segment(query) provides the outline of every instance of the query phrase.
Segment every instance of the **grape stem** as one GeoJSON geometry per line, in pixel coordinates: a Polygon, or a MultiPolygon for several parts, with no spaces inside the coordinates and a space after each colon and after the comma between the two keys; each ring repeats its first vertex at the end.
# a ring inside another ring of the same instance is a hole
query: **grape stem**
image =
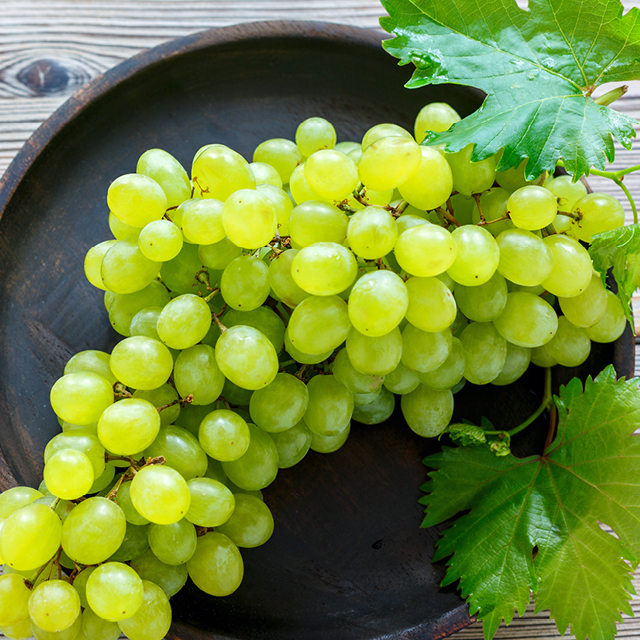
{"type": "Polygon", "coordinates": [[[178,398],[171,402],[162,406],[156,408],[159,413],[166,409],[178,404],[182,407],[193,402],[193,395],[189,394],[183,398],[178,398]]]}
{"type": "Polygon", "coordinates": [[[110,491],[106,497],[110,500],[116,502],[117,493],[125,478],[128,475],[130,480],[132,476],[131,472],[132,466],[123,473],[114,487],[110,491]]]}
{"type": "Polygon", "coordinates": [[[126,388],[121,382],[117,382],[113,385],[115,397],[120,398],[131,398],[133,395],[126,388]]]}
{"type": "Polygon", "coordinates": [[[214,289],[213,291],[203,298],[205,302],[209,302],[211,300],[219,293],[220,293],[220,289],[218,288],[219,289],[214,289]]]}
{"type": "Polygon", "coordinates": [[[292,359],[280,363],[280,367],[281,369],[285,367],[293,364],[297,364],[297,361],[296,361],[292,359]]]}
{"type": "Polygon", "coordinates": [[[295,377],[301,379],[303,378],[304,374],[309,367],[309,364],[305,364],[296,372],[295,377]]]}
{"type": "MultiPolygon", "coordinates": [[[[442,217],[448,222],[458,227],[462,224],[453,216],[451,212],[447,210],[449,206],[447,206],[447,209],[440,207],[436,208],[437,213],[442,217]]],[[[451,203],[447,202],[447,205],[451,203]]]]}
{"type": "Polygon", "coordinates": [[[582,218],[582,214],[562,211],[558,211],[557,214],[569,217],[577,221],[581,220],[582,218]]]}
{"type": "Polygon", "coordinates": [[[477,223],[477,226],[485,226],[498,222],[510,219],[510,217],[508,214],[501,217],[492,220],[488,220],[484,219],[477,223]]]}
{"type": "Polygon", "coordinates": [[[478,210],[479,215],[480,217],[480,221],[482,224],[486,224],[486,222],[482,209],[480,202],[480,195],[478,194],[473,194],[473,197],[476,203],[478,210]]]}
{"type": "Polygon", "coordinates": [[[60,498],[58,497],[57,496],[50,506],[50,509],[55,510],[60,501],[60,498]]]}
{"type": "Polygon", "coordinates": [[[214,291],[217,293],[218,290],[211,286],[209,277],[209,273],[207,269],[202,269],[195,275],[195,279],[199,282],[206,285],[208,291],[212,292],[214,291]]]}
{"type": "Polygon", "coordinates": [[[222,309],[218,314],[212,313],[212,317],[215,322],[217,325],[221,333],[222,334],[227,331],[227,327],[219,321],[219,316],[223,313],[226,308],[226,303],[225,305],[222,309]]]}

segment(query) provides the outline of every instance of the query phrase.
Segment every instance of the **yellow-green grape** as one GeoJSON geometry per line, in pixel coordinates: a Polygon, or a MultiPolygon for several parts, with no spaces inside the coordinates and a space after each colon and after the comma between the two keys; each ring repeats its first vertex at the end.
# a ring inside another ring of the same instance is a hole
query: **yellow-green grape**
{"type": "MultiPolygon", "coordinates": [[[[505,230],[514,228],[513,222],[509,219],[501,220],[497,222],[492,222],[507,215],[507,203],[511,193],[502,188],[491,188],[480,196],[479,203],[485,221],[490,223],[485,228],[496,238],[505,230]]],[[[480,210],[475,202],[472,207],[470,223],[476,224],[481,223],[480,210]]],[[[457,218],[460,223],[464,224],[463,220],[457,218]]]]}
{"type": "Polygon", "coordinates": [[[224,203],[222,214],[224,229],[230,241],[237,246],[249,249],[256,249],[269,243],[274,236],[277,228],[277,221],[275,209],[270,200],[257,190],[243,189],[233,193],[224,203]]]}
{"type": "Polygon", "coordinates": [[[110,212],[108,220],[108,224],[112,234],[116,240],[122,240],[130,238],[137,238],[143,227],[134,227],[126,224],[120,220],[110,212]]]}
{"type": "Polygon", "coordinates": [[[13,625],[8,625],[0,627],[0,631],[3,635],[11,640],[26,640],[34,635],[31,628],[31,622],[29,618],[27,618],[13,625]]]}
{"type": "MultiPolygon", "coordinates": [[[[390,189],[382,191],[377,191],[363,187],[361,190],[360,200],[364,200],[369,205],[381,205],[381,206],[390,204],[394,195],[394,190],[390,189]]],[[[352,195],[346,203],[357,209],[362,209],[365,205],[357,200],[352,195]]]]}
{"type": "Polygon", "coordinates": [[[528,368],[531,360],[531,349],[517,346],[507,341],[507,355],[502,369],[496,378],[491,381],[492,385],[503,386],[511,384],[521,377],[528,368]]]}
{"type": "Polygon", "coordinates": [[[250,491],[260,490],[272,483],[278,473],[278,456],[276,447],[270,435],[255,425],[248,424],[250,432],[250,441],[249,446],[245,454],[236,460],[222,462],[223,469],[230,480],[241,488],[250,491]]]}
{"type": "Polygon", "coordinates": [[[197,533],[192,523],[184,518],[175,523],[166,525],[150,524],[148,528],[148,537],[149,545],[155,556],[164,563],[170,565],[177,565],[186,563],[193,555],[196,549],[197,533]]]}
{"type": "MultiPolygon", "coordinates": [[[[9,489],[0,494],[0,519],[4,520],[16,510],[33,502],[43,497],[43,493],[35,489],[28,487],[17,486],[9,489]]],[[[0,626],[2,626],[1,621],[0,626]]]]}
{"type": "Polygon", "coordinates": [[[337,296],[312,296],[302,301],[294,310],[291,316],[287,330],[287,334],[292,345],[302,353],[317,354],[331,351],[340,345],[348,336],[352,326],[349,320],[347,304],[337,296]]]}
{"type": "Polygon", "coordinates": [[[319,242],[330,242],[341,244],[347,236],[348,219],[345,213],[330,203],[311,200],[298,205],[293,208],[289,220],[289,232],[293,240],[303,248],[319,242]]]}
{"type": "Polygon", "coordinates": [[[118,622],[119,629],[131,640],[162,640],[167,634],[171,626],[172,612],[168,597],[158,585],[148,580],[143,580],[143,602],[132,616],[118,622]]]}
{"type": "Polygon", "coordinates": [[[314,433],[324,436],[335,436],[340,432],[341,426],[348,422],[354,410],[353,394],[333,376],[327,375],[318,375],[311,379],[307,385],[309,396],[309,401],[307,409],[304,415],[304,421],[307,427],[314,433]]]}
{"type": "Polygon", "coordinates": [[[120,637],[121,633],[117,623],[105,620],[101,618],[90,609],[87,603],[83,612],[80,617],[82,622],[81,632],[76,636],[76,640],[83,640],[82,635],[88,640],[116,640],[120,637]]]}
{"type": "Polygon", "coordinates": [[[96,350],[86,350],[77,353],[69,359],[64,368],[64,374],[84,372],[94,372],[103,377],[113,384],[117,381],[110,368],[110,354],[96,350]]]}
{"type": "MultiPolygon", "coordinates": [[[[473,216],[477,209],[477,205],[474,198],[466,196],[460,193],[458,193],[450,197],[450,203],[456,218],[462,225],[471,224],[473,223],[473,216]]],[[[502,223],[496,223],[499,225],[502,223]]]]}
{"type": "Polygon", "coordinates": [[[215,401],[221,394],[225,379],[218,366],[215,357],[215,350],[208,345],[199,344],[182,351],[175,362],[174,382],[181,397],[192,396],[192,403],[199,405],[207,405],[215,401]]]}
{"type": "Polygon", "coordinates": [[[403,415],[409,427],[418,435],[424,437],[435,437],[441,434],[447,427],[453,414],[453,393],[449,390],[435,390],[421,384],[412,392],[401,397],[401,407],[403,415]]]}
{"type": "Polygon", "coordinates": [[[176,471],[186,480],[205,474],[208,463],[207,457],[197,438],[186,429],[176,425],[170,425],[161,429],[152,444],[145,449],[144,458],[156,458],[163,457],[167,466],[176,471]]]}
{"type": "Polygon", "coordinates": [[[158,434],[161,424],[160,416],[155,406],[146,400],[137,398],[125,398],[105,410],[99,420],[97,433],[100,441],[107,450],[114,454],[127,456],[135,454],[150,446],[158,434]]]}
{"type": "Polygon", "coordinates": [[[613,342],[621,336],[625,329],[627,323],[622,304],[619,298],[610,291],[606,291],[607,307],[604,315],[601,320],[591,327],[586,329],[586,333],[590,340],[600,343],[606,343],[613,342]]]}
{"type": "Polygon", "coordinates": [[[407,287],[400,277],[391,271],[385,270],[379,270],[364,275],[355,283],[349,296],[348,312],[350,321],[359,332],[369,336],[381,336],[388,333],[398,326],[406,313],[410,298],[407,287]]]}
{"type": "Polygon", "coordinates": [[[41,583],[34,589],[29,600],[29,614],[33,622],[40,628],[46,631],[55,633],[69,628],[80,614],[80,601],[77,591],[68,582],[61,580],[50,580],[41,583]]]}
{"type": "Polygon", "coordinates": [[[109,240],[100,243],[92,247],[87,251],[84,262],[84,271],[88,281],[94,286],[102,290],[107,290],[103,282],[101,269],[104,256],[111,247],[119,241],[117,240],[109,240]]]}
{"type": "Polygon", "coordinates": [[[270,510],[264,502],[253,496],[239,493],[236,497],[235,510],[229,519],[223,524],[218,527],[219,532],[234,542],[238,547],[249,548],[255,548],[267,542],[273,533],[274,521],[270,510]]]}
{"type": "Polygon", "coordinates": [[[196,201],[187,208],[185,210],[182,217],[181,228],[186,241],[196,244],[203,245],[209,245],[223,240],[226,236],[222,221],[223,202],[218,200],[209,198],[196,201]]]}
{"type": "Polygon", "coordinates": [[[529,348],[541,346],[549,342],[557,330],[558,320],[556,313],[550,305],[540,297],[526,292],[514,292],[508,294],[505,308],[501,315],[494,321],[494,325],[500,334],[510,342],[518,346],[529,348]]]}
{"type": "Polygon", "coordinates": [[[144,466],[133,479],[130,490],[131,501],[135,509],[150,522],[158,524],[171,524],[182,519],[188,510],[190,503],[190,496],[187,482],[178,471],[163,465],[144,466]]]}
{"type": "Polygon", "coordinates": [[[133,293],[142,289],[152,282],[157,276],[162,264],[146,258],[139,248],[137,239],[130,238],[125,240],[118,241],[107,250],[103,257],[101,265],[101,275],[104,287],[112,292],[122,294],[133,293]]]}
{"type": "Polygon", "coordinates": [[[466,359],[464,347],[460,339],[454,337],[452,340],[451,349],[447,358],[442,365],[432,371],[426,372],[416,372],[417,377],[422,384],[433,389],[442,390],[450,389],[454,387],[462,380],[466,366],[466,359]]]}
{"type": "Polygon", "coordinates": [[[586,195],[575,203],[572,209],[573,213],[579,215],[580,219],[571,218],[571,225],[572,235],[585,242],[591,242],[592,236],[607,231],[624,226],[625,220],[625,215],[623,207],[617,199],[608,194],[595,192],[586,195]]]}
{"type": "Polygon", "coordinates": [[[450,329],[446,329],[440,332],[424,332],[411,324],[407,324],[402,331],[402,361],[405,366],[415,371],[423,373],[437,369],[445,362],[450,352],[452,343],[452,334],[450,329]]]}
{"type": "Polygon", "coordinates": [[[470,143],[461,150],[455,153],[446,153],[445,157],[449,164],[452,171],[453,179],[453,189],[464,196],[468,196],[481,193],[488,189],[493,185],[496,175],[496,157],[492,156],[480,161],[472,161],[472,154],[474,150],[474,144],[470,143]]]}
{"type": "Polygon", "coordinates": [[[86,598],[86,583],[88,579],[91,574],[95,569],[95,567],[87,567],[81,571],[76,575],[72,585],[78,593],[80,600],[81,606],[86,609],[88,605],[86,598]]]}
{"type": "Polygon", "coordinates": [[[242,325],[254,327],[260,331],[270,340],[277,352],[282,351],[284,343],[285,326],[283,320],[271,309],[265,306],[263,306],[251,311],[228,310],[223,317],[223,322],[227,328],[238,325],[242,325]]]}
{"type": "Polygon", "coordinates": [[[553,193],[543,187],[537,186],[525,186],[512,193],[507,203],[508,213],[513,224],[519,228],[529,230],[538,230],[552,224],[557,214],[558,207],[556,198],[553,193]]]}
{"type": "Polygon", "coordinates": [[[490,322],[496,319],[503,311],[507,301],[508,288],[504,277],[496,272],[490,280],[480,286],[468,287],[457,285],[455,292],[455,298],[462,313],[468,318],[476,322],[490,322]]]}
{"type": "Polygon", "coordinates": [[[71,448],[82,452],[88,457],[92,464],[94,471],[94,477],[99,477],[103,472],[105,465],[105,450],[96,435],[86,431],[80,430],[75,430],[70,432],[59,434],[50,440],[45,448],[44,455],[45,465],[53,455],[59,451],[71,448]]]}
{"type": "Polygon", "coordinates": [[[208,456],[220,461],[230,461],[238,459],[245,453],[249,446],[250,434],[246,421],[234,411],[222,409],[210,412],[201,421],[198,433],[199,442],[208,456]]]}
{"type": "Polygon", "coordinates": [[[245,389],[256,390],[264,387],[271,383],[278,371],[278,361],[276,352],[272,344],[264,334],[252,327],[240,325],[227,329],[216,343],[215,352],[217,363],[224,376],[237,385],[245,389]]]}
{"type": "MultiPolygon", "coordinates": [[[[496,182],[504,189],[511,192],[515,191],[520,188],[531,185],[541,185],[544,181],[546,176],[546,172],[529,181],[525,176],[525,172],[528,161],[527,157],[517,166],[503,171],[499,171],[496,175],[496,182]]],[[[544,185],[546,189],[546,181],[544,185]]]]}
{"type": "Polygon", "coordinates": [[[285,191],[280,188],[269,185],[261,185],[256,188],[258,192],[269,200],[275,210],[277,222],[277,232],[281,237],[289,235],[289,220],[293,207],[293,203],[285,191]]]}
{"type": "Polygon", "coordinates": [[[268,276],[270,287],[282,302],[293,309],[306,298],[308,298],[310,294],[297,285],[291,273],[291,265],[298,252],[297,250],[287,250],[280,254],[270,263],[268,276]]]}
{"type": "Polygon", "coordinates": [[[398,229],[392,216],[382,207],[370,206],[353,214],[349,221],[347,236],[348,242],[354,253],[365,259],[377,259],[383,257],[393,249],[398,237],[398,229]]]}
{"type": "MultiPolygon", "coordinates": [[[[115,377],[128,387],[145,390],[154,389],[166,383],[173,368],[173,359],[167,347],[156,340],[142,336],[134,336],[123,340],[114,347],[111,356],[110,365],[115,377]]],[[[174,304],[185,296],[182,296],[173,300],[170,304],[174,304]]],[[[198,300],[203,300],[195,296],[189,296],[198,300]]],[[[194,318],[194,325],[198,319],[194,318]]]]}
{"type": "Polygon", "coordinates": [[[309,393],[306,385],[299,379],[287,373],[279,373],[270,385],[253,393],[250,402],[249,407],[251,418],[257,426],[270,433],[282,432],[293,427],[301,421],[307,409],[309,401],[309,393]]]}
{"type": "Polygon", "coordinates": [[[137,573],[128,565],[118,562],[109,562],[96,568],[87,581],[86,590],[86,595],[89,606],[99,617],[109,621],[116,622],[130,617],[134,615],[143,602],[143,584],[137,573]]]}
{"type": "Polygon", "coordinates": [[[166,151],[159,149],[150,149],[143,153],[139,158],[136,169],[136,173],[145,175],[154,180],[160,185],[167,198],[167,207],[171,208],[177,206],[190,197],[191,191],[191,183],[187,173],[178,160],[166,151]]]}
{"type": "Polygon", "coordinates": [[[492,323],[471,323],[460,335],[460,340],[464,348],[465,356],[465,366],[464,377],[470,382],[477,385],[487,384],[495,379],[501,371],[505,363],[507,352],[507,344],[505,339],[496,329],[492,323]]]}
{"type": "MultiPolygon", "coordinates": [[[[159,412],[161,425],[168,425],[176,422],[181,412],[178,393],[172,385],[168,384],[164,384],[156,389],[150,390],[136,390],[133,395],[133,399],[139,399],[148,401],[157,409],[163,408],[159,412]]],[[[136,453],[142,449],[138,449],[133,453],[136,453]]]]}
{"type": "Polygon", "coordinates": [[[413,140],[412,135],[407,130],[400,126],[390,123],[382,123],[373,126],[365,133],[362,140],[361,149],[363,151],[372,144],[382,138],[393,136],[398,136],[413,140]]]}
{"type": "Polygon", "coordinates": [[[394,188],[406,181],[417,168],[421,161],[422,155],[419,147],[411,137],[397,136],[387,136],[379,139],[365,148],[358,164],[358,170],[360,178],[365,185],[373,190],[380,191],[394,188]]]}
{"type": "Polygon", "coordinates": [[[126,481],[121,484],[117,491],[117,503],[121,508],[127,522],[138,525],[142,525],[149,524],[149,521],[137,512],[131,501],[130,493],[131,481],[126,481]]]}
{"type": "Polygon", "coordinates": [[[107,195],[107,203],[111,212],[121,221],[130,226],[137,227],[143,227],[154,220],[158,220],[163,217],[168,205],[166,196],[161,186],[153,179],[144,175],[136,174],[126,174],[113,181],[109,187],[107,195]]]}
{"type": "Polygon", "coordinates": [[[378,337],[368,337],[357,331],[351,331],[346,340],[346,350],[352,366],[359,372],[366,375],[383,376],[393,371],[401,360],[403,345],[402,335],[398,326],[389,333],[378,337]]]}
{"type": "Polygon", "coordinates": [[[582,181],[573,182],[572,176],[568,175],[562,175],[556,177],[550,176],[544,182],[543,186],[554,194],[558,201],[558,207],[560,211],[571,211],[575,203],[587,194],[587,189],[582,181]]]}
{"type": "Polygon", "coordinates": [[[454,262],[447,270],[448,274],[456,282],[465,286],[477,286],[483,284],[489,280],[497,270],[500,257],[500,253],[497,242],[491,234],[483,228],[475,226],[460,226],[451,234],[457,246],[457,254],[454,262]]]}
{"type": "Polygon", "coordinates": [[[311,354],[298,350],[295,346],[291,344],[290,338],[289,338],[288,329],[285,333],[285,349],[290,356],[297,362],[303,364],[317,364],[326,360],[333,352],[333,348],[325,352],[318,354],[311,354]]]}
{"type": "Polygon", "coordinates": [[[109,380],[96,373],[88,371],[67,374],[57,380],[51,389],[50,396],[51,405],[55,413],[63,420],[76,425],[88,425],[96,422],[104,410],[112,404],[114,400],[113,388],[109,380]]]}
{"type": "MultiPolygon", "coordinates": [[[[131,334],[131,326],[133,318],[140,311],[148,307],[164,307],[171,299],[167,290],[160,281],[153,281],[148,286],[137,292],[130,294],[115,294],[109,310],[109,320],[111,325],[117,332],[126,337],[137,334],[131,334]]],[[[157,338],[157,332],[154,325],[152,335],[147,336],[157,338]]]]}
{"type": "MultiPolygon", "coordinates": [[[[111,485],[115,475],[115,466],[111,465],[105,465],[105,469],[101,475],[95,478],[93,483],[90,488],[86,493],[91,494],[97,493],[111,485]]],[[[65,518],[61,515],[63,522],[65,518]]],[[[68,503],[72,505],[74,503],[68,503]]]]}
{"type": "Polygon", "coordinates": [[[456,122],[460,121],[460,116],[449,104],[440,102],[435,102],[428,104],[421,109],[416,118],[414,125],[415,140],[419,142],[423,141],[428,131],[441,132],[446,131],[456,122]]]}
{"type": "Polygon", "coordinates": [[[541,284],[545,289],[556,296],[568,298],[576,296],[585,291],[591,281],[592,271],[591,259],[586,249],[575,240],[566,236],[557,234],[549,236],[543,240],[550,250],[553,256],[553,266],[550,275],[541,284]]]}
{"type": "Polygon", "coordinates": [[[274,138],[262,142],[255,150],[253,156],[253,162],[261,162],[270,165],[278,171],[283,184],[287,184],[293,171],[298,164],[302,162],[302,155],[299,149],[295,143],[289,140],[282,138],[274,138]]]}
{"type": "Polygon", "coordinates": [[[406,280],[406,289],[408,293],[408,304],[406,308],[406,317],[409,322],[423,331],[434,332],[442,331],[451,325],[455,319],[457,310],[456,302],[451,292],[439,278],[421,278],[413,277],[406,280]]]}
{"type": "Polygon", "coordinates": [[[398,228],[398,236],[412,227],[428,224],[428,221],[421,217],[415,215],[407,214],[401,214],[396,220],[396,224],[398,228]]]}
{"type": "Polygon", "coordinates": [[[336,133],[335,129],[331,123],[325,119],[320,117],[312,117],[305,120],[298,125],[295,136],[296,143],[302,155],[308,157],[319,150],[326,149],[333,149],[336,143],[336,133]]]}
{"type": "Polygon", "coordinates": [[[266,300],[270,291],[270,286],[268,280],[268,267],[263,261],[256,257],[247,255],[236,258],[226,267],[222,275],[220,287],[222,295],[226,303],[234,309],[246,311],[250,311],[259,308],[266,300]]]}
{"type": "Polygon", "coordinates": [[[73,449],[66,449],[58,452],[51,457],[44,467],[44,480],[53,495],[66,500],[73,500],[79,498],[89,492],[94,482],[94,476],[93,467],[88,457],[81,452],[73,449]]]}
{"type": "Polygon", "coordinates": [[[398,187],[399,192],[405,200],[418,209],[431,210],[443,205],[451,195],[453,187],[453,176],[449,165],[443,155],[432,147],[420,146],[421,161],[413,172],[398,187]]]}
{"type": "MultiPolygon", "coordinates": [[[[382,387],[373,402],[355,406],[353,414],[353,420],[368,425],[373,425],[380,424],[390,418],[395,408],[395,395],[385,387],[382,387]]],[[[416,382],[419,382],[416,377],[416,382]]]]}
{"type": "MultiPolygon", "coordinates": [[[[198,250],[199,261],[207,267],[211,269],[222,270],[233,260],[241,255],[242,249],[234,244],[226,236],[222,241],[208,245],[201,245],[198,250]]],[[[193,272],[190,277],[194,279],[193,272]]]]}
{"type": "Polygon", "coordinates": [[[189,480],[188,484],[191,497],[191,501],[189,509],[185,516],[186,520],[198,526],[207,527],[217,527],[227,521],[235,509],[235,499],[233,493],[221,482],[208,478],[201,477],[189,480]]]}
{"type": "Polygon", "coordinates": [[[281,189],[283,185],[282,181],[278,172],[275,168],[268,164],[261,162],[254,162],[249,164],[249,166],[256,182],[256,188],[262,185],[268,184],[281,189]]]}
{"type": "Polygon", "coordinates": [[[168,598],[170,598],[181,590],[185,583],[188,577],[188,573],[186,564],[176,565],[168,565],[157,559],[151,550],[148,550],[137,558],[133,559],[130,563],[131,567],[137,572],[141,579],[145,580],[149,580],[159,586],[168,598]]]}
{"type": "Polygon", "coordinates": [[[335,452],[343,446],[350,434],[351,422],[350,420],[336,436],[324,436],[311,432],[311,443],[310,447],[314,452],[327,454],[335,452]]]}
{"type": "Polygon", "coordinates": [[[351,158],[340,152],[329,149],[325,149],[313,153],[304,164],[304,173],[305,179],[310,188],[322,198],[335,201],[344,199],[356,188],[358,181],[358,168],[351,158]]]}
{"type": "Polygon", "coordinates": [[[255,179],[247,162],[241,155],[224,145],[215,144],[209,146],[194,158],[192,169],[192,179],[196,196],[203,198],[212,198],[223,202],[237,190],[255,189],[255,179]]]}
{"type": "Polygon", "coordinates": [[[302,289],[315,296],[334,296],[348,288],[355,280],[357,272],[356,260],[351,252],[341,245],[329,242],[320,242],[311,246],[301,249],[292,261],[291,272],[294,282],[302,289]]]}
{"type": "Polygon", "coordinates": [[[85,640],[82,631],[82,621],[81,616],[78,616],[73,624],[69,628],[54,634],[40,629],[35,623],[31,622],[32,634],[36,640],[85,640]]]}
{"type": "Polygon", "coordinates": [[[589,284],[585,291],[577,296],[570,298],[565,298],[559,297],[558,301],[563,312],[567,319],[575,326],[585,328],[592,327],[604,317],[607,309],[607,299],[606,290],[598,274],[593,273],[589,284]]]}
{"type": "Polygon", "coordinates": [[[305,176],[304,162],[295,168],[290,177],[289,187],[293,201],[298,205],[302,204],[308,201],[318,202],[325,200],[310,187],[305,176]]]}
{"type": "MultiPolygon", "coordinates": [[[[209,330],[212,321],[210,308],[203,298],[193,294],[183,294],[170,301],[163,309],[158,319],[157,328],[159,336],[166,345],[174,349],[186,349],[193,346],[202,340],[209,330]]],[[[153,387],[141,387],[131,383],[134,388],[155,388],[153,387]]],[[[166,379],[160,383],[165,383],[166,379]]]]}
{"type": "Polygon", "coordinates": [[[348,155],[348,153],[355,150],[359,150],[361,148],[361,144],[357,142],[351,141],[344,141],[337,143],[334,147],[335,150],[339,151],[348,155]]]}
{"type": "Polygon", "coordinates": [[[332,372],[337,380],[341,382],[344,386],[355,394],[371,393],[379,389],[385,379],[384,376],[363,374],[356,370],[351,363],[346,349],[342,349],[337,354],[332,364],[332,372]]]}
{"type": "Polygon", "coordinates": [[[394,250],[395,257],[402,268],[410,274],[419,277],[426,277],[435,276],[449,269],[455,261],[458,251],[458,246],[451,233],[441,227],[434,225],[420,225],[407,230],[398,237],[394,250]]]}
{"type": "Polygon", "coordinates": [[[198,588],[208,594],[219,597],[230,595],[240,586],[244,573],[244,567],[241,555],[236,545],[225,535],[216,532],[212,532],[199,537],[195,554],[187,564],[189,575],[198,588]]]}
{"type": "Polygon", "coordinates": [[[545,346],[547,352],[559,365],[570,367],[575,367],[580,365],[588,358],[591,348],[591,342],[587,334],[585,329],[577,327],[570,322],[565,316],[558,317],[558,327],[556,332],[552,339],[545,346]]]}
{"type": "Polygon", "coordinates": [[[0,626],[4,627],[17,624],[24,620],[29,620],[28,602],[31,595],[31,590],[25,585],[25,578],[17,573],[5,573],[0,578],[0,626]]]}
{"type": "MultiPolygon", "coordinates": [[[[381,388],[379,388],[374,391],[370,393],[353,393],[354,403],[354,407],[362,406],[373,402],[378,399],[381,393],[381,388]]],[[[398,367],[403,366],[401,362],[394,371],[398,370],[398,367]]],[[[386,381],[387,376],[385,376],[386,381]]]]}
{"type": "Polygon", "coordinates": [[[500,252],[498,268],[499,273],[510,281],[523,286],[536,286],[545,281],[551,274],[553,267],[553,254],[550,248],[543,240],[533,233],[522,229],[509,229],[502,232],[497,238],[497,242],[500,252]]]}
{"type": "Polygon", "coordinates": [[[395,394],[402,395],[409,393],[415,389],[420,382],[417,373],[409,369],[401,362],[394,370],[385,376],[383,384],[385,388],[395,394]]]}
{"type": "MultiPolygon", "coordinates": [[[[278,465],[280,469],[289,468],[300,462],[306,455],[310,447],[312,434],[303,421],[300,421],[297,425],[287,430],[272,434],[272,438],[276,446],[279,460],[278,465]]],[[[236,510],[238,506],[238,502],[236,502],[236,510]]]]}

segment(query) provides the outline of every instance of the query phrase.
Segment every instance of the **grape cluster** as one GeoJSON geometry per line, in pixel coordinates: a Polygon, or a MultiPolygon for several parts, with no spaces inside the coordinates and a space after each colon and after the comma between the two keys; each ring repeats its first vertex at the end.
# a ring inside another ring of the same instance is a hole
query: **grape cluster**
{"type": "Polygon", "coordinates": [[[63,428],[44,449],[44,479],[38,490],[18,486],[0,495],[0,558],[5,564],[0,583],[0,629],[9,638],[115,640],[122,631],[132,640],[161,640],[172,621],[169,600],[190,578],[203,592],[222,597],[238,589],[244,573],[239,547],[255,547],[268,541],[275,523],[261,493],[282,470],[300,462],[309,451],[333,453],[346,442],[352,420],[371,426],[390,418],[398,396],[407,425],[420,436],[438,437],[451,421],[455,393],[464,383],[509,385],[530,366],[578,365],[589,356],[591,341],[610,342],[620,337],[626,322],[618,297],[606,290],[581,241],[625,223],[621,204],[605,194],[591,194],[565,176],[525,180],[524,167],[496,173],[498,157],[472,162],[472,144],[455,154],[419,144],[427,131],[443,131],[460,117],[446,104],[428,104],[417,117],[414,135],[394,124],[377,124],[358,142],[337,142],[334,126],[320,117],[301,122],[294,140],[270,139],[256,147],[252,164],[224,144],[206,144],[194,156],[191,179],[176,159],[158,148],[142,154],[135,172],[117,178],[108,189],[109,225],[115,239],[96,244],[86,255],[85,274],[102,291],[112,327],[124,337],[110,353],[84,350],[71,358],[51,391],[51,404],[63,428]]]}

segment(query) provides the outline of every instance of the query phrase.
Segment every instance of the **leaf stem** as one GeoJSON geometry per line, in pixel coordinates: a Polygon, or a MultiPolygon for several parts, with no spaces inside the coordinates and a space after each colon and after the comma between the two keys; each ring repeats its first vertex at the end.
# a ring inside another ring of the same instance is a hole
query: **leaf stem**
{"type": "Polygon", "coordinates": [[[632,211],[634,219],[634,224],[638,224],[638,214],[636,206],[634,201],[627,187],[623,184],[622,179],[614,179],[614,182],[622,189],[626,196],[630,204],[632,211]]]}

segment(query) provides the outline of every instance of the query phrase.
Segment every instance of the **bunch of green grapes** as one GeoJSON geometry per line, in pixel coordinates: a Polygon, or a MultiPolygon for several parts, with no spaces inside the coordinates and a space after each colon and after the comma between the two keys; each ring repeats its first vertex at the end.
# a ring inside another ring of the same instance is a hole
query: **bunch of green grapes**
{"type": "Polygon", "coordinates": [[[414,135],[393,123],[373,126],[359,142],[337,142],[334,126],[320,116],[300,123],[294,140],[271,138],[256,147],[252,164],[223,144],[209,144],[196,151],[190,177],[174,156],[155,148],[141,155],[135,172],[117,178],[108,189],[109,224],[114,237],[90,248],[84,263],[87,279],[102,291],[111,325],[123,338],[111,353],[84,350],[71,358],[51,391],[51,405],[63,429],[44,449],[44,478],[39,488],[17,487],[0,494],[0,629],[8,638],[115,640],[122,632],[132,640],[161,640],[172,622],[169,600],[190,578],[202,591],[221,598],[237,590],[244,576],[241,549],[259,546],[270,538],[275,522],[260,493],[284,470],[300,462],[310,450],[329,454],[345,444],[353,421],[374,425],[390,418],[398,398],[408,426],[421,437],[438,437],[451,421],[455,394],[465,383],[510,385],[533,363],[542,367],[579,365],[589,356],[591,341],[610,342],[620,337],[626,323],[618,297],[606,290],[582,243],[625,222],[621,204],[605,194],[587,194],[583,185],[561,176],[525,181],[523,166],[497,174],[495,158],[472,162],[472,145],[454,154],[419,144],[427,130],[443,131],[460,118],[448,105],[430,104],[418,114],[414,135]]]}

